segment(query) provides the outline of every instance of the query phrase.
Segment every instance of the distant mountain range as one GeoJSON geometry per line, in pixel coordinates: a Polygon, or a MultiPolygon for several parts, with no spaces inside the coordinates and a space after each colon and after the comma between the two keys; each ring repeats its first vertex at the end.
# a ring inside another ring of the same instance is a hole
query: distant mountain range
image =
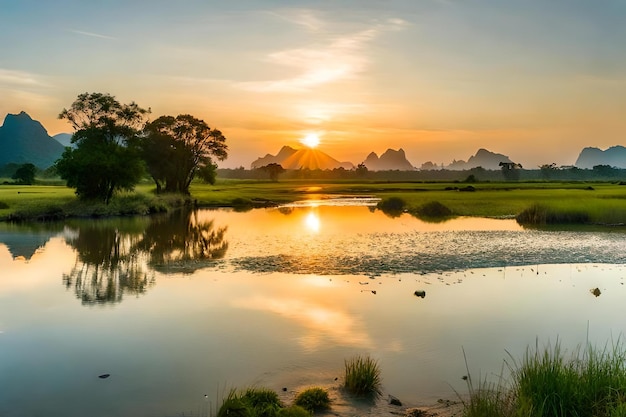
{"type": "Polygon", "coordinates": [[[374,171],[397,170],[407,171],[410,170],[415,170],[415,168],[407,159],[403,149],[396,150],[388,149],[380,157],[374,152],[372,152],[368,155],[363,163],[369,170],[374,171]]]}
{"type": "Polygon", "coordinates": [[[253,169],[262,167],[272,163],[280,164],[285,169],[289,169],[294,170],[304,168],[314,170],[330,170],[338,168],[351,169],[355,166],[349,162],[341,162],[333,158],[324,152],[314,149],[307,148],[299,149],[295,149],[289,146],[283,146],[280,150],[277,155],[268,154],[252,162],[251,167],[253,169]]]}
{"type": "Polygon", "coordinates": [[[618,168],[626,168],[626,147],[622,146],[613,146],[603,151],[598,148],[592,147],[584,148],[577,159],[575,166],[579,168],[592,168],[597,165],[607,165],[618,168]]]}
{"type": "MultiPolygon", "coordinates": [[[[62,133],[51,137],[41,123],[33,119],[23,111],[18,114],[7,114],[0,129],[0,167],[10,163],[22,164],[31,163],[42,169],[50,167],[62,154],[66,146],[72,146],[70,133],[62,133]]],[[[278,163],[286,169],[298,169],[302,168],[328,170],[339,168],[352,169],[356,166],[351,162],[341,162],[320,150],[307,148],[297,149],[284,145],[276,155],[268,154],[255,160],[250,166],[254,169],[273,163],[278,163]]],[[[434,169],[465,170],[480,167],[490,170],[499,170],[500,162],[510,163],[520,161],[512,161],[508,156],[480,148],[475,155],[469,157],[467,161],[455,160],[447,166],[437,165],[429,161],[421,165],[422,170],[434,169]]],[[[576,167],[589,169],[597,165],[606,165],[626,169],[626,146],[614,146],[604,150],[589,146],[582,150],[575,163],[576,167]]],[[[374,152],[369,153],[362,162],[370,171],[393,170],[415,170],[415,166],[407,159],[403,149],[387,149],[380,157],[374,152]]]]}
{"type": "Polygon", "coordinates": [[[33,119],[26,113],[22,111],[20,114],[7,114],[0,129],[0,166],[10,163],[31,163],[39,168],[44,169],[50,167],[62,154],[64,150],[64,146],[58,141],[51,137],[41,123],[33,119]]]}

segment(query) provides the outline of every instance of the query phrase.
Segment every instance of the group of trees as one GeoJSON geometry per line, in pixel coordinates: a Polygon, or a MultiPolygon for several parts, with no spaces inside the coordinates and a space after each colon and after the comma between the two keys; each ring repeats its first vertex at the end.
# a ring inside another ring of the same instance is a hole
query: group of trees
{"type": "Polygon", "coordinates": [[[78,96],[70,108],[62,111],[59,118],[68,120],[75,130],[72,140],[74,147],[68,147],[55,165],[58,174],[67,181],[67,185],[75,189],[79,198],[100,200],[108,203],[117,190],[132,190],[147,172],[156,184],[157,191],[188,193],[191,182],[196,176],[214,184],[217,166],[212,159],[224,160],[227,156],[226,139],[219,130],[210,128],[205,122],[190,115],[162,116],[153,121],[147,120],[151,110],[139,107],[136,103],[122,104],[109,94],[97,93],[85,93],[78,96]]]}

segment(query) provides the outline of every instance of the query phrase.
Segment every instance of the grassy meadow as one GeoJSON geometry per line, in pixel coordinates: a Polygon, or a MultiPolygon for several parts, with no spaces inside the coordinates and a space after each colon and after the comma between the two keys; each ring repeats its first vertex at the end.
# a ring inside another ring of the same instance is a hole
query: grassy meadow
{"type": "Polygon", "coordinates": [[[253,180],[218,179],[215,185],[195,183],[190,187],[191,196],[169,195],[155,195],[153,184],[148,182],[138,185],[134,192],[118,194],[109,205],[79,201],[72,190],[61,185],[36,185],[30,186],[0,185],[0,220],[17,219],[47,219],[80,216],[98,217],[116,215],[140,215],[165,211],[186,204],[194,204],[200,207],[234,207],[240,209],[268,206],[304,199],[351,195],[372,196],[383,199],[398,198],[402,200],[407,211],[412,212],[435,200],[450,209],[455,216],[503,217],[514,217],[533,206],[540,206],[557,213],[585,213],[588,224],[626,224],[626,186],[615,183],[585,182],[490,182],[470,184],[474,191],[467,191],[468,184],[447,182],[384,182],[344,180],[288,180],[277,182],[253,180]]]}

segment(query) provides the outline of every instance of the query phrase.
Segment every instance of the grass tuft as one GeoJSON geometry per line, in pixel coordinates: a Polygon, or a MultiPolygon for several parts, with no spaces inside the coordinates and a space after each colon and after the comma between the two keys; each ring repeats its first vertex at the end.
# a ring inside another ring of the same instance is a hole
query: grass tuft
{"type": "Polygon", "coordinates": [[[586,416],[605,417],[626,416],[626,353],[622,344],[618,343],[600,350],[588,345],[584,350],[578,349],[570,356],[565,356],[558,342],[552,347],[528,349],[520,362],[513,360],[509,365],[512,381],[510,388],[506,389],[501,385],[495,386],[482,382],[478,389],[474,389],[469,378],[470,398],[465,404],[464,417],[492,416],[510,417],[521,416],[546,417],[586,416]]]}
{"type": "Polygon", "coordinates": [[[347,391],[352,394],[361,397],[373,399],[379,398],[382,393],[381,388],[381,382],[380,369],[377,361],[367,356],[357,356],[345,361],[345,380],[344,385],[347,391]]]}
{"type": "Polygon", "coordinates": [[[329,409],[331,402],[328,393],[325,389],[318,387],[311,387],[299,393],[294,400],[294,404],[303,408],[311,412],[321,411],[329,409]]]}

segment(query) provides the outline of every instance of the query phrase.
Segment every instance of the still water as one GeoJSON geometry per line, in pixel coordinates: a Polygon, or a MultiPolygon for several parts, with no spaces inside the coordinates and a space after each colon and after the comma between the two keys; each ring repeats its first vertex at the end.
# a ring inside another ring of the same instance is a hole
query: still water
{"type": "Polygon", "coordinates": [[[465,352],[472,375],[489,376],[500,371],[508,353],[520,358],[527,346],[558,341],[569,351],[588,341],[601,346],[624,334],[623,301],[626,297],[626,237],[622,232],[524,231],[514,220],[463,218],[432,224],[404,214],[394,217],[349,201],[338,204],[321,201],[272,209],[260,209],[242,213],[229,210],[204,210],[165,217],[70,221],[60,224],[0,225],[0,416],[205,416],[215,405],[215,397],[232,387],[263,386],[278,390],[288,401],[298,389],[311,385],[338,386],[345,359],[357,354],[369,354],[380,362],[385,392],[417,405],[455,397],[454,391],[465,392],[465,352]],[[425,298],[414,296],[415,291],[425,291],[425,298]],[[590,293],[598,287],[600,296],[590,293]]]}

